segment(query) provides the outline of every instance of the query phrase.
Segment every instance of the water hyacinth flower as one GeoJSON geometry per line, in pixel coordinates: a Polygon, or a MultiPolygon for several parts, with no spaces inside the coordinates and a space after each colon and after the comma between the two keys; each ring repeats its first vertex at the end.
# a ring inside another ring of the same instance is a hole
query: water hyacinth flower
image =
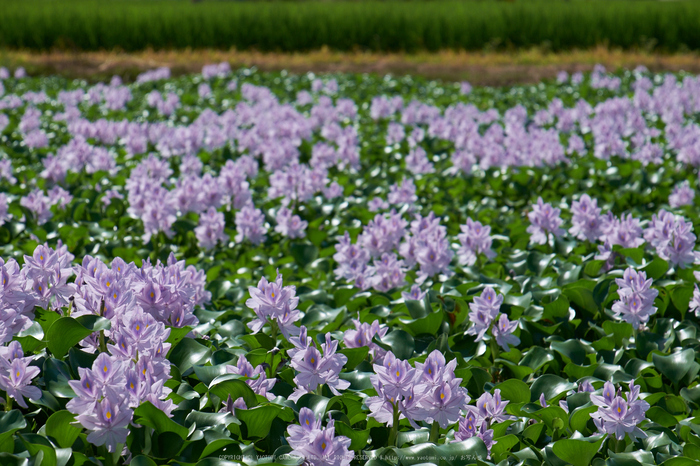
{"type": "Polygon", "coordinates": [[[300,299],[296,295],[296,286],[283,286],[283,277],[278,273],[275,282],[269,282],[263,276],[256,287],[249,287],[250,298],[246,301],[246,306],[255,312],[256,318],[247,324],[254,334],[260,331],[266,322],[274,321],[287,340],[292,335],[299,335],[299,328],[293,324],[300,319],[299,312],[296,308],[300,299]]]}
{"type": "Polygon", "coordinates": [[[589,397],[594,405],[598,406],[598,410],[590,415],[600,433],[614,435],[619,440],[623,440],[627,434],[633,441],[639,438],[646,438],[647,434],[637,426],[646,419],[645,415],[650,406],[646,401],[639,399],[640,387],[630,382],[629,391],[624,398],[616,392],[614,385],[610,382],[605,382],[602,396],[593,394],[589,397]]]}
{"type": "Polygon", "coordinates": [[[496,253],[491,249],[492,241],[490,234],[491,230],[490,226],[484,226],[479,222],[467,217],[467,224],[459,226],[462,232],[457,237],[460,242],[460,247],[457,252],[457,256],[460,264],[470,266],[475,264],[480,254],[484,255],[490,260],[496,257],[496,253]]]}
{"type": "Polygon", "coordinates": [[[481,341],[499,312],[501,304],[503,303],[503,296],[496,293],[492,287],[486,286],[479,297],[475,297],[470,306],[469,319],[473,325],[467,330],[467,334],[472,335],[476,335],[475,341],[481,341]]]}
{"type": "Polygon", "coordinates": [[[602,228],[604,219],[601,215],[601,210],[597,204],[597,200],[591,198],[585,193],[578,201],[574,201],[571,208],[572,216],[572,222],[573,226],[568,230],[570,234],[580,240],[587,240],[593,242],[598,240],[603,233],[602,228]]]}
{"type": "Polygon", "coordinates": [[[358,314],[358,319],[351,319],[355,329],[346,330],[344,336],[344,343],[347,348],[357,348],[366,346],[369,347],[369,354],[374,362],[380,365],[387,351],[372,341],[376,337],[380,339],[384,337],[388,331],[387,325],[382,325],[376,320],[370,324],[366,322],[360,322],[358,314]]]}
{"type": "Polygon", "coordinates": [[[345,355],[337,353],[338,341],[332,340],[329,332],[325,336],[325,343],[321,344],[322,353],[314,346],[309,346],[303,351],[294,352],[290,365],[299,373],[293,378],[297,387],[288,399],[296,402],[302,395],[312,392],[322,385],[326,384],[334,395],[340,395],[340,390],[344,390],[350,386],[349,382],[338,377],[348,359],[345,355]]]}
{"type": "Polygon", "coordinates": [[[619,287],[618,292],[620,299],[613,304],[612,309],[615,317],[623,320],[631,324],[636,329],[647,323],[651,315],[655,314],[657,309],[654,305],[654,300],[658,295],[658,290],[651,289],[652,279],[647,279],[644,271],[638,272],[631,268],[625,270],[622,279],[615,280],[619,287]]]}
{"type": "Polygon", "coordinates": [[[250,206],[244,206],[235,216],[235,221],[237,229],[237,234],[235,238],[236,242],[241,242],[247,239],[253,244],[257,245],[265,241],[267,229],[265,226],[265,217],[261,210],[250,206]]]}
{"type": "Polygon", "coordinates": [[[267,397],[269,399],[274,399],[274,395],[270,391],[274,386],[276,382],[276,378],[268,379],[262,367],[254,368],[242,354],[238,359],[236,366],[230,365],[226,365],[226,373],[241,375],[247,378],[246,382],[253,390],[256,394],[267,397]]]}
{"type": "Polygon", "coordinates": [[[520,344],[520,339],[511,333],[519,326],[517,321],[510,322],[505,314],[501,314],[498,320],[492,328],[492,334],[498,344],[503,348],[504,352],[510,351],[510,345],[516,346],[520,344]]]}
{"type": "Polygon", "coordinates": [[[305,463],[311,466],[349,466],[355,455],[349,449],[351,441],[348,437],[335,435],[334,420],[329,417],[326,428],[322,428],[320,419],[316,420],[312,411],[307,408],[302,408],[299,413],[299,425],[290,425],[287,429],[289,435],[286,440],[293,449],[291,455],[303,458],[305,463]]]}
{"type": "Polygon", "coordinates": [[[674,187],[672,193],[669,197],[668,203],[671,208],[676,208],[687,205],[692,205],[695,196],[695,192],[690,186],[690,184],[687,180],[679,184],[674,187]]]}
{"type": "Polygon", "coordinates": [[[552,207],[549,203],[544,203],[541,197],[539,197],[536,204],[532,206],[532,211],[528,213],[528,218],[532,224],[527,228],[527,232],[531,234],[531,242],[537,244],[543,244],[547,243],[549,234],[559,238],[565,231],[559,227],[562,223],[560,216],[560,209],[552,207]]]}
{"type": "Polygon", "coordinates": [[[217,243],[226,241],[228,237],[224,232],[225,222],[223,213],[217,212],[214,207],[210,207],[205,214],[200,215],[199,225],[195,229],[195,234],[198,240],[200,248],[207,250],[215,247],[217,243]]]}
{"type": "Polygon", "coordinates": [[[25,357],[21,346],[18,341],[13,341],[6,347],[2,347],[3,352],[0,355],[0,389],[6,392],[8,396],[16,400],[17,404],[24,408],[28,407],[24,398],[28,398],[32,400],[37,400],[42,397],[42,392],[38,387],[31,385],[33,379],[37,377],[41,371],[39,367],[30,365],[34,358],[30,357],[25,357]]]}
{"type": "Polygon", "coordinates": [[[276,218],[277,225],[275,226],[275,230],[281,234],[292,239],[297,238],[302,238],[306,235],[305,231],[308,225],[308,222],[304,221],[297,215],[292,215],[292,211],[286,207],[282,207],[278,212],[276,218]]]}

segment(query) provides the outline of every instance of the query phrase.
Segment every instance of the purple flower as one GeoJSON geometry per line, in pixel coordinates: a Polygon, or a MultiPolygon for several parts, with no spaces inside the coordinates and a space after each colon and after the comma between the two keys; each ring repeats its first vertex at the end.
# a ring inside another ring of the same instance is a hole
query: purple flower
{"type": "Polygon", "coordinates": [[[375,373],[370,378],[375,388],[380,387],[382,392],[386,398],[395,400],[400,396],[405,396],[409,394],[409,391],[416,374],[416,369],[410,366],[408,361],[397,359],[392,352],[388,352],[383,361],[383,365],[375,364],[373,366],[375,373]]]}
{"type": "Polygon", "coordinates": [[[265,218],[261,210],[257,209],[252,206],[244,206],[235,216],[235,221],[237,229],[237,234],[235,238],[236,242],[241,242],[248,238],[255,246],[262,243],[266,238],[267,229],[264,224],[265,218]]]}
{"type": "Polygon", "coordinates": [[[348,359],[345,355],[336,353],[339,341],[332,341],[330,333],[327,333],[325,337],[326,344],[321,344],[323,355],[314,347],[308,347],[304,353],[296,352],[290,364],[298,373],[294,379],[297,387],[288,399],[296,402],[303,394],[314,391],[319,386],[325,383],[334,395],[340,395],[340,391],[349,387],[350,383],[338,377],[348,359]]]}
{"type": "Polygon", "coordinates": [[[497,294],[490,286],[486,286],[480,297],[474,297],[473,301],[470,305],[469,320],[474,324],[467,330],[467,334],[473,335],[477,335],[475,341],[481,341],[499,312],[504,296],[497,294]]]}
{"type": "Polygon", "coordinates": [[[700,290],[697,284],[694,287],[693,296],[689,304],[689,311],[695,313],[696,316],[700,316],[700,290]]]}
{"type": "Polygon", "coordinates": [[[650,406],[647,402],[639,399],[639,387],[630,382],[629,391],[626,395],[626,399],[615,393],[615,388],[610,382],[606,382],[603,396],[591,395],[591,402],[598,407],[598,410],[590,415],[599,431],[606,434],[614,434],[618,440],[623,440],[627,433],[633,441],[639,438],[646,438],[647,434],[639,428],[638,424],[647,419],[645,415],[650,406]]]}
{"type": "Polygon", "coordinates": [[[226,367],[227,373],[229,373],[241,375],[247,378],[246,383],[253,389],[256,394],[267,397],[269,399],[274,399],[274,395],[272,393],[268,393],[274,386],[276,382],[276,379],[268,379],[265,373],[261,367],[254,368],[247,360],[243,354],[238,359],[236,366],[228,365],[226,367]]]}
{"type": "Polygon", "coordinates": [[[604,219],[600,214],[601,210],[597,205],[597,200],[591,198],[585,193],[579,200],[573,202],[571,210],[573,215],[572,220],[573,226],[569,229],[569,233],[573,236],[581,240],[596,241],[602,234],[602,227],[604,219]]]}
{"type": "Polygon", "coordinates": [[[560,228],[562,221],[559,216],[560,214],[560,209],[554,208],[548,203],[544,203],[541,197],[539,197],[536,204],[532,206],[532,210],[528,215],[531,225],[527,228],[527,232],[531,234],[531,242],[538,244],[545,244],[548,240],[548,236],[550,233],[557,237],[563,234],[564,230],[560,228]]]}
{"type": "Polygon", "coordinates": [[[283,286],[283,277],[278,273],[275,282],[268,282],[263,276],[256,287],[249,287],[249,291],[251,298],[246,301],[246,306],[254,310],[257,318],[248,323],[248,327],[256,334],[270,318],[275,320],[286,337],[289,338],[289,334],[298,334],[298,329],[292,324],[296,321],[300,319],[299,312],[296,308],[300,299],[295,296],[296,290],[296,286],[283,286]]]}
{"type": "Polygon", "coordinates": [[[651,289],[652,279],[646,279],[646,273],[642,271],[638,272],[631,268],[625,270],[622,279],[615,279],[619,287],[618,292],[620,300],[615,302],[612,307],[615,317],[620,318],[626,322],[631,323],[636,330],[648,321],[650,316],[656,313],[657,308],[653,306],[654,300],[658,294],[658,290],[651,289]]]}
{"type": "Polygon", "coordinates": [[[489,260],[496,257],[496,253],[491,249],[492,241],[490,234],[491,230],[490,226],[484,226],[479,222],[467,217],[467,224],[459,226],[462,232],[457,236],[461,246],[457,252],[458,259],[460,264],[470,266],[474,264],[480,254],[484,254],[489,260]]]}
{"type": "Polygon", "coordinates": [[[420,285],[414,284],[411,288],[409,292],[402,292],[402,298],[405,300],[412,300],[419,301],[423,299],[427,291],[421,291],[420,285]]]}
{"type": "Polygon", "coordinates": [[[218,242],[224,242],[229,238],[224,232],[225,222],[223,213],[217,212],[214,207],[209,207],[206,213],[200,215],[199,225],[195,229],[195,234],[199,242],[200,248],[207,250],[215,247],[218,242]]]}
{"type": "Polygon", "coordinates": [[[10,354],[9,362],[5,357],[0,358],[0,386],[10,397],[14,398],[21,407],[26,408],[28,407],[24,399],[26,397],[37,401],[42,395],[41,390],[37,387],[31,385],[32,380],[41,373],[39,367],[29,365],[32,361],[31,357],[24,358],[20,348],[14,355],[10,354]]]}
{"type": "Polygon", "coordinates": [[[101,402],[97,402],[93,407],[94,411],[92,412],[78,414],[76,418],[85,428],[92,432],[87,435],[87,440],[91,443],[98,446],[102,445],[106,445],[109,452],[115,452],[118,445],[123,446],[129,433],[128,427],[133,417],[133,411],[124,404],[119,402],[119,398],[112,389],[107,388],[109,395],[104,398],[101,402]]]}
{"type": "Polygon", "coordinates": [[[418,200],[416,193],[416,186],[411,178],[406,178],[399,184],[393,184],[391,187],[387,198],[389,203],[393,205],[412,204],[418,200]]]}
{"type": "Polygon", "coordinates": [[[690,184],[687,180],[675,186],[671,195],[670,195],[668,200],[670,207],[675,208],[687,205],[692,205],[695,196],[695,192],[690,186],[690,184]]]}
{"type": "Polygon", "coordinates": [[[304,221],[297,215],[292,215],[292,211],[286,207],[282,207],[278,212],[276,219],[277,225],[275,226],[275,230],[284,236],[294,239],[295,238],[301,238],[305,237],[305,231],[308,225],[308,222],[304,221]]]}
{"type": "Polygon", "coordinates": [[[356,319],[351,319],[355,326],[355,330],[346,330],[344,334],[344,343],[347,348],[358,348],[366,346],[369,347],[369,353],[376,364],[381,364],[387,351],[372,341],[376,335],[380,339],[384,337],[389,329],[384,325],[382,325],[376,320],[371,323],[363,323],[356,319]]]}
{"type": "Polygon", "coordinates": [[[427,422],[438,422],[441,428],[446,428],[450,425],[456,423],[461,418],[461,411],[470,400],[465,390],[459,386],[461,379],[453,379],[432,389],[432,391],[424,396],[421,404],[423,416],[427,422]]]}
{"type": "Polygon", "coordinates": [[[517,321],[510,322],[505,314],[501,314],[500,318],[497,323],[497,324],[492,327],[492,334],[496,341],[503,349],[506,352],[510,351],[509,345],[517,346],[520,342],[520,339],[511,333],[519,326],[517,321]]]}
{"type": "MultiPolygon", "coordinates": [[[[290,445],[294,448],[291,455],[296,455],[305,459],[305,462],[312,466],[349,466],[354,456],[348,448],[352,441],[347,437],[335,435],[334,421],[330,419],[325,429],[313,429],[304,436],[302,441],[297,441],[297,437],[291,437],[290,445]]],[[[293,436],[298,431],[290,431],[293,436]]],[[[308,416],[307,412],[304,416],[308,416]]]]}

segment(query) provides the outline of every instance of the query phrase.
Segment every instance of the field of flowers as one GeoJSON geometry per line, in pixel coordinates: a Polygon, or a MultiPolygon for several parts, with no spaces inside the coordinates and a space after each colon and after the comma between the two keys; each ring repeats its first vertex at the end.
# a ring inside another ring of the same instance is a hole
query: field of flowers
{"type": "Polygon", "coordinates": [[[222,64],[206,66],[199,75],[171,78],[168,68],[145,72],[134,82],[87,83],[0,69],[0,391],[0,464],[29,466],[278,465],[567,465],[696,465],[700,456],[698,331],[700,260],[696,247],[698,167],[700,163],[700,80],[694,76],[654,75],[643,69],[614,75],[599,67],[589,75],[562,73],[555,82],[501,89],[368,75],[297,76],[238,70],[222,64]]]}

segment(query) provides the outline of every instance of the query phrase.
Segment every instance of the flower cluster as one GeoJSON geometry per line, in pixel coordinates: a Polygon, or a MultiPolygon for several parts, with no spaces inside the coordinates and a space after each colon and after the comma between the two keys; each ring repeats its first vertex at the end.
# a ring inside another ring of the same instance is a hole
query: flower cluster
{"type": "Polygon", "coordinates": [[[645,415],[650,406],[646,401],[639,399],[640,387],[631,382],[625,397],[621,396],[621,387],[617,392],[612,382],[605,382],[602,395],[590,394],[591,402],[599,409],[590,415],[599,431],[605,434],[614,435],[619,440],[623,440],[627,434],[633,440],[640,438],[646,438],[647,434],[637,426],[646,419],[645,415]]]}
{"type": "Polygon", "coordinates": [[[544,203],[541,197],[539,197],[536,204],[532,206],[532,211],[528,213],[528,218],[531,224],[526,231],[531,234],[531,242],[538,244],[544,244],[548,242],[548,235],[551,234],[556,237],[561,236],[565,231],[559,227],[563,223],[559,216],[561,212],[559,208],[553,208],[549,203],[544,203]]]}
{"type": "Polygon", "coordinates": [[[658,256],[663,259],[668,261],[671,265],[685,268],[690,265],[695,261],[696,257],[694,250],[695,244],[697,237],[692,232],[693,226],[691,222],[686,221],[683,217],[675,215],[664,210],[660,210],[658,214],[653,215],[650,224],[644,231],[644,238],[651,247],[655,249],[658,256]]]}
{"type": "Polygon", "coordinates": [[[470,400],[466,390],[460,386],[462,379],[455,376],[454,371],[457,361],[453,359],[447,364],[443,354],[436,350],[429,354],[424,363],[416,362],[413,368],[408,361],[398,359],[391,351],[384,356],[382,363],[373,365],[375,373],[369,377],[378,395],[367,399],[367,405],[371,411],[370,416],[380,422],[391,426],[400,419],[407,418],[413,427],[418,428],[417,422],[437,423],[443,429],[457,422],[470,400]]]}
{"type": "Polygon", "coordinates": [[[316,418],[313,412],[308,408],[302,408],[299,412],[299,425],[290,425],[287,429],[288,433],[287,442],[293,449],[292,454],[302,458],[311,466],[349,466],[351,461],[355,457],[349,449],[352,440],[344,436],[339,436],[335,434],[334,420],[329,417],[326,427],[322,428],[322,418],[316,418]]]}
{"type": "Polygon", "coordinates": [[[493,439],[494,431],[490,428],[493,424],[513,419],[516,417],[505,414],[505,408],[509,401],[503,401],[501,397],[501,393],[500,389],[495,389],[493,395],[486,391],[477,401],[475,406],[467,406],[465,416],[459,420],[459,425],[454,437],[455,441],[462,441],[476,436],[483,440],[490,454],[492,446],[496,443],[493,439]]]}
{"type": "MultiPolygon", "coordinates": [[[[234,374],[246,377],[246,382],[256,394],[263,396],[269,399],[273,399],[274,395],[270,391],[274,386],[276,382],[276,378],[268,378],[261,366],[255,368],[250,364],[244,355],[239,356],[236,366],[230,365],[226,365],[226,372],[230,374],[234,374]]],[[[246,409],[245,401],[241,397],[233,401],[233,404],[229,403],[223,409],[235,414],[231,408],[232,406],[240,409],[246,409]]]]}
{"type": "Polygon", "coordinates": [[[644,271],[637,272],[632,267],[625,270],[622,279],[615,280],[619,287],[618,292],[620,299],[613,304],[612,309],[615,317],[623,320],[631,324],[636,330],[647,323],[651,315],[655,314],[657,309],[654,305],[654,300],[658,295],[658,290],[651,289],[652,279],[647,279],[644,271]]]}
{"type": "Polygon", "coordinates": [[[296,286],[283,286],[283,277],[278,273],[275,282],[269,282],[263,276],[256,287],[249,287],[250,298],[246,301],[246,305],[255,312],[256,318],[248,323],[248,327],[252,330],[253,334],[258,333],[267,322],[274,322],[287,339],[292,335],[299,335],[299,328],[293,324],[300,319],[300,313],[296,308],[300,299],[296,296],[296,286]]]}
{"type": "Polygon", "coordinates": [[[482,341],[487,331],[491,329],[492,336],[495,340],[497,344],[501,346],[505,352],[510,351],[510,345],[516,346],[520,343],[520,339],[512,333],[518,326],[518,321],[509,321],[508,317],[504,314],[499,315],[500,309],[504,299],[502,295],[496,293],[491,286],[485,287],[480,296],[476,297],[470,305],[469,319],[473,325],[467,330],[467,334],[472,335],[477,335],[475,341],[482,341]]]}
{"type": "Polygon", "coordinates": [[[469,266],[474,265],[481,254],[491,261],[497,254],[491,248],[492,243],[491,230],[490,226],[484,226],[479,222],[467,217],[467,224],[459,226],[462,232],[457,237],[460,243],[460,247],[457,252],[457,256],[460,264],[469,266]]]}
{"type": "Polygon", "coordinates": [[[302,325],[298,338],[293,338],[289,340],[295,347],[287,352],[291,359],[290,365],[299,373],[294,377],[296,387],[289,399],[296,402],[302,395],[313,392],[325,383],[334,395],[340,395],[340,391],[349,387],[350,383],[338,377],[348,359],[345,355],[337,353],[338,341],[332,340],[330,332],[325,335],[325,342],[320,345],[322,352],[318,350],[314,341],[307,336],[306,328],[302,325]]]}
{"type": "Polygon", "coordinates": [[[34,366],[30,366],[34,358],[30,357],[25,357],[20,343],[16,341],[12,341],[8,346],[0,346],[0,389],[6,392],[8,396],[16,400],[19,405],[24,408],[28,407],[24,399],[26,397],[35,401],[40,399],[42,395],[41,390],[37,387],[31,385],[33,379],[37,377],[40,373],[39,367],[34,366]]]}

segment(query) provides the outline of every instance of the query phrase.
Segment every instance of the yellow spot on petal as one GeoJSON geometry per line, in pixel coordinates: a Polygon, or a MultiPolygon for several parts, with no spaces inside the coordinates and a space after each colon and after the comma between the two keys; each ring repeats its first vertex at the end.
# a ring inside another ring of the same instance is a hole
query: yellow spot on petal
{"type": "Polygon", "coordinates": [[[400,375],[400,371],[397,370],[396,375],[398,378],[400,375]]]}
{"type": "Polygon", "coordinates": [[[136,330],[139,331],[140,329],[140,325],[137,324],[136,326],[136,330]]]}
{"type": "Polygon", "coordinates": [[[20,371],[17,371],[16,373],[16,377],[20,377],[20,371]]]}
{"type": "Polygon", "coordinates": [[[310,425],[310,423],[308,419],[306,421],[307,426],[308,425],[310,425]]]}
{"type": "Polygon", "coordinates": [[[133,389],[134,389],[134,385],[132,381],[130,384],[130,388],[133,389]]]}
{"type": "Polygon", "coordinates": [[[108,367],[106,364],[103,368],[103,372],[107,373],[106,372],[108,371],[108,367]]]}
{"type": "Polygon", "coordinates": [[[111,412],[108,411],[106,414],[106,418],[109,419],[111,419],[112,415],[111,412]]]}
{"type": "Polygon", "coordinates": [[[326,443],[325,442],[321,444],[323,450],[324,449],[326,448],[326,443]]]}
{"type": "Polygon", "coordinates": [[[107,281],[109,282],[106,282],[106,286],[109,287],[111,286],[111,282],[107,281]]]}
{"type": "Polygon", "coordinates": [[[43,261],[44,259],[43,255],[40,255],[40,260],[43,261]]]}
{"type": "Polygon", "coordinates": [[[441,393],[440,396],[441,399],[444,399],[445,398],[445,394],[443,393],[441,393]]]}

